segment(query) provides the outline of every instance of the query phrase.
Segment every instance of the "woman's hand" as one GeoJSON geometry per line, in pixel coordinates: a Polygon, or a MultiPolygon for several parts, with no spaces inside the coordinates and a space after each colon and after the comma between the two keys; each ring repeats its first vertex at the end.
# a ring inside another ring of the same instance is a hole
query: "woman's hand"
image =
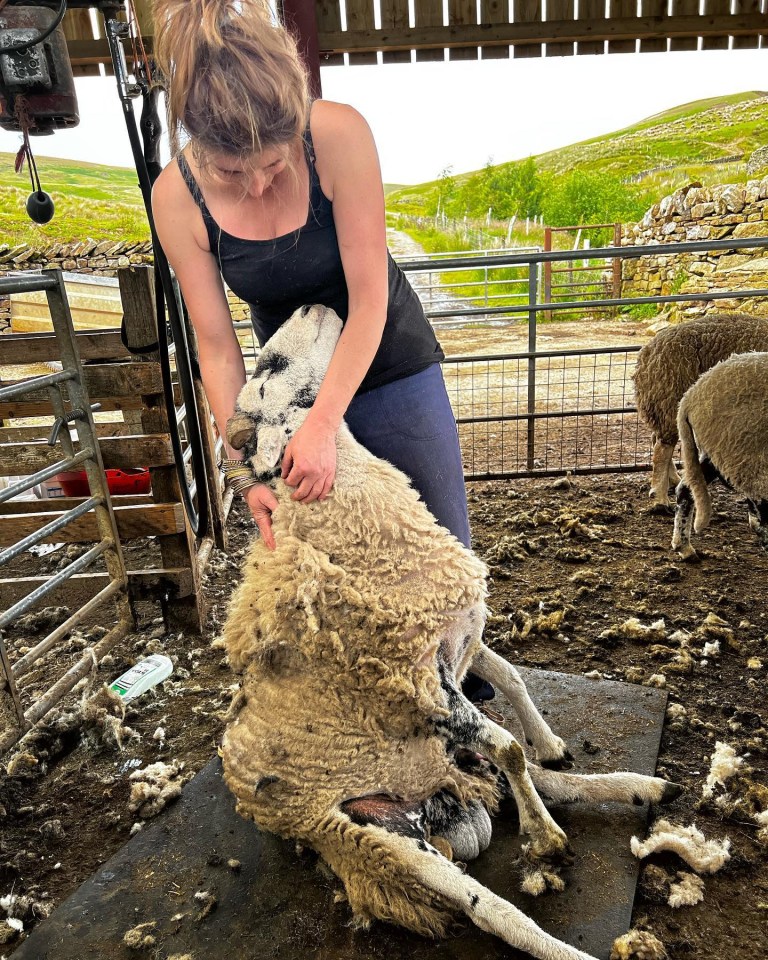
{"type": "Polygon", "coordinates": [[[281,475],[286,484],[296,488],[292,496],[293,500],[309,503],[315,500],[324,500],[332,487],[336,471],[336,431],[330,427],[317,425],[308,419],[293,436],[287,446],[283,458],[281,475]]]}
{"type": "Polygon", "coordinates": [[[260,484],[249,488],[244,491],[244,498],[251,511],[254,520],[259,530],[266,547],[270,550],[275,550],[275,541],[272,527],[271,514],[279,504],[272,490],[265,485],[260,484]]]}

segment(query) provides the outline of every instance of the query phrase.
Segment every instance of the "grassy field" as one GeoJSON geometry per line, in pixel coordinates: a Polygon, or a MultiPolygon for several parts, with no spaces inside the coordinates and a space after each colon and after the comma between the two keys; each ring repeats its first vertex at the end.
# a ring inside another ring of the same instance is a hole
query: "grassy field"
{"type": "Polygon", "coordinates": [[[25,203],[32,189],[26,165],[21,174],[14,174],[13,154],[0,153],[0,242],[12,246],[23,243],[36,247],[43,247],[55,242],[66,243],[87,239],[137,242],[149,239],[149,230],[136,172],[128,169],[61,159],[39,158],[37,165],[43,189],[52,196],[56,209],[53,221],[41,226],[35,224],[26,216],[25,203]]]}

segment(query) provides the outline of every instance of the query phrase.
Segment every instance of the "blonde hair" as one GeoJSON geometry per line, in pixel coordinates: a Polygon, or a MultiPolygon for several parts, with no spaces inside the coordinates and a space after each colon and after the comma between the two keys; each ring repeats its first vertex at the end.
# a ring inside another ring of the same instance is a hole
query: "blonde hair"
{"type": "Polygon", "coordinates": [[[187,134],[196,157],[204,161],[210,151],[220,151],[247,159],[271,147],[293,142],[303,134],[309,118],[309,97],[307,75],[291,34],[274,22],[267,0],[154,0],[155,58],[166,78],[168,122],[172,154],[179,152],[182,131],[187,134]]]}

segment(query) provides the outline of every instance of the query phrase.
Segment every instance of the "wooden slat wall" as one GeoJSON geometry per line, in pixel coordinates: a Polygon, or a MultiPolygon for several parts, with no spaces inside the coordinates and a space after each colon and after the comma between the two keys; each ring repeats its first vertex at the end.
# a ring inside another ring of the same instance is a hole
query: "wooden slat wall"
{"type": "MultiPolygon", "coordinates": [[[[410,62],[414,49],[417,61],[443,61],[447,55],[451,59],[515,57],[548,56],[631,52],[639,48],[643,52],[674,51],[702,49],[746,49],[760,46],[766,12],[766,0],[735,0],[732,14],[730,0],[705,0],[702,14],[697,0],[672,0],[668,12],[668,0],[640,0],[640,11],[635,0],[608,0],[608,14],[602,0],[580,0],[576,19],[577,0],[548,0],[545,19],[542,0],[479,0],[479,24],[502,27],[508,24],[543,24],[539,43],[528,33],[524,43],[515,43],[515,31],[510,29],[508,44],[506,36],[478,30],[478,0],[447,0],[448,23],[444,23],[443,0],[414,0],[414,26],[409,25],[409,0],[380,0],[381,26],[377,31],[374,10],[375,0],[346,0],[347,32],[358,48],[367,33],[367,46],[380,46],[384,63],[410,62]],[[686,18],[695,26],[712,31],[711,37],[694,36],[671,39],[647,35],[657,29],[680,30],[676,18],[686,18]],[[573,32],[559,30],[552,42],[546,43],[547,23],[568,24],[573,23],[573,32]],[[624,38],[606,40],[618,18],[624,22],[624,38]],[[638,38],[626,37],[626,21],[638,20],[638,38]],[[466,45],[445,46],[462,40],[461,25],[473,28],[466,45]],[[580,33],[580,22],[589,22],[594,31],[580,33]],[[732,34],[740,26],[751,31],[741,37],[732,34]],[[388,44],[410,48],[397,50],[381,49],[388,44]],[[595,27],[603,33],[594,40],[595,27]],[[491,41],[488,47],[481,46],[485,39],[491,41]],[[444,34],[434,28],[445,28],[444,34]]],[[[105,44],[99,40],[103,33],[99,16],[95,30],[87,11],[81,8],[69,11],[65,19],[65,30],[74,51],[79,51],[86,62],[73,64],[76,75],[112,71],[105,44]],[[101,67],[94,65],[96,59],[101,60],[101,67]]],[[[341,27],[340,0],[315,0],[319,38],[331,52],[320,61],[325,65],[343,64],[347,47],[341,27]]],[[[151,0],[136,0],[137,15],[146,36],[151,36],[151,0]]],[[[376,51],[360,49],[347,53],[351,64],[374,64],[380,61],[376,51]]]]}
{"type": "MultiPolygon", "coordinates": [[[[318,0],[316,7],[318,33],[339,31],[341,27],[340,9],[338,0],[318,0]]],[[[321,66],[327,66],[344,65],[344,54],[331,54],[325,55],[321,54],[321,66]]]]}
{"type": "MultiPolygon", "coordinates": [[[[527,23],[540,21],[542,17],[542,5],[540,0],[512,0],[513,23],[527,23]]],[[[543,50],[542,44],[522,44],[513,46],[514,58],[529,58],[542,56],[543,50]]]]}
{"type": "MultiPolygon", "coordinates": [[[[761,12],[761,0],[735,0],[735,5],[734,14],[756,14],[761,12]]],[[[747,37],[737,37],[733,37],[733,49],[753,49],[759,46],[760,42],[760,37],[755,36],[747,37]]]]}
{"type": "MultiPolygon", "coordinates": [[[[113,499],[114,514],[121,542],[155,536],[166,536],[184,531],[184,507],[179,503],[150,504],[145,506],[121,506],[119,496],[113,499]]],[[[61,516],[56,499],[46,501],[49,511],[42,513],[35,511],[22,515],[10,515],[0,514],[0,545],[5,546],[13,544],[61,516]]],[[[41,543],[94,543],[101,539],[95,515],[91,512],[73,521],[62,529],[48,536],[41,543]]]]}
{"type": "MultiPolygon", "coordinates": [[[[703,12],[705,16],[727,16],[730,12],[730,0],[704,0],[703,12]]],[[[729,43],[729,36],[725,34],[722,36],[714,36],[702,38],[702,49],[707,50],[713,50],[728,49],[729,43]]]]}
{"type": "MultiPolygon", "coordinates": [[[[438,26],[443,26],[443,13],[442,0],[417,0],[414,6],[415,12],[415,28],[438,26]]],[[[416,49],[416,62],[429,61],[441,61],[445,60],[444,51],[440,49],[422,50],[416,49]]]]}
{"type": "MultiPolygon", "coordinates": [[[[546,21],[550,21],[575,20],[575,4],[574,0],[548,0],[546,10],[546,21]]],[[[575,48],[573,41],[565,43],[546,43],[546,54],[548,57],[555,56],[570,56],[574,54],[575,48]]]]}
{"type": "MultiPolygon", "coordinates": [[[[62,29],[67,40],[93,39],[93,30],[89,11],[85,9],[74,9],[67,12],[62,22],[62,29]]],[[[77,71],[77,76],[99,76],[101,71],[97,63],[80,67],[77,71]]]]}
{"type": "MultiPolygon", "coordinates": [[[[640,11],[640,17],[655,17],[664,18],[667,14],[667,0],[641,0],[640,11]]],[[[668,44],[666,39],[646,39],[640,41],[640,52],[666,52],[668,44]]]]}
{"type": "MultiPolygon", "coordinates": [[[[699,11],[699,0],[671,0],[671,16],[677,16],[696,15],[699,11]]],[[[675,51],[685,51],[696,50],[698,47],[698,38],[694,37],[688,38],[675,38],[670,41],[670,50],[675,51]]]]}
{"type": "MultiPolygon", "coordinates": [[[[395,31],[409,27],[409,21],[408,0],[381,0],[381,23],[383,30],[391,26],[395,31]]],[[[393,51],[391,52],[384,52],[382,58],[384,63],[411,63],[411,51],[393,51]]]]}
{"type": "MultiPolygon", "coordinates": [[[[475,0],[449,0],[448,4],[449,18],[449,24],[458,26],[477,24],[477,8],[475,0]]],[[[449,60],[478,60],[479,47],[475,46],[455,47],[448,49],[449,60]]]]}
{"type": "MultiPolygon", "coordinates": [[[[604,19],[605,15],[605,5],[604,0],[579,0],[579,20],[591,20],[604,19]]],[[[605,53],[605,41],[600,40],[596,41],[579,41],[577,44],[577,53],[580,55],[599,55],[605,53]]]]}
{"type": "MultiPolygon", "coordinates": [[[[506,24],[510,22],[510,0],[481,0],[480,7],[481,22],[491,24],[506,24]]],[[[480,52],[482,59],[493,59],[508,58],[510,54],[509,45],[503,46],[492,46],[481,48],[480,52]]]]}
{"type": "MultiPolygon", "coordinates": [[[[616,18],[628,18],[637,16],[637,5],[635,0],[609,0],[609,17],[616,18]]],[[[632,53],[636,52],[637,43],[636,40],[618,40],[614,41],[609,41],[607,49],[609,53],[632,53]]]]}
{"type": "MultiPolygon", "coordinates": [[[[371,30],[375,28],[373,0],[346,0],[347,29],[351,31],[360,30],[371,30]]],[[[376,53],[349,53],[349,65],[368,64],[376,64],[378,60],[376,53]]]]}

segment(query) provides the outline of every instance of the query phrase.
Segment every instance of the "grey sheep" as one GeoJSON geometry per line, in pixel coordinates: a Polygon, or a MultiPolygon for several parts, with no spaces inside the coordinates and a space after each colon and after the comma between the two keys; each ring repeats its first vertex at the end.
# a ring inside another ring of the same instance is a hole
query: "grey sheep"
{"type": "Polygon", "coordinates": [[[668,509],[668,487],[675,486],[680,480],[673,462],[673,452],[679,438],[677,426],[677,409],[683,394],[707,370],[733,354],[768,349],[768,319],[739,313],[716,314],[665,328],[640,350],[633,379],[638,411],[654,433],[652,478],[650,493],[655,505],[668,509]]]}
{"type": "Polygon", "coordinates": [[[673,545],[686,558],[696,556],[690,541],[692,520],[698,533],[710,522],[712,507],[708,486],[717,477],[747,499],[750,525],[757,531],[762,547],[768,552],[768,393],[768,352],[752,352],[735,355],[719,363],[703,375],[687,391],[679,404],[678,427],[681,443],[684,478],[677,487],[673,545]]]}

